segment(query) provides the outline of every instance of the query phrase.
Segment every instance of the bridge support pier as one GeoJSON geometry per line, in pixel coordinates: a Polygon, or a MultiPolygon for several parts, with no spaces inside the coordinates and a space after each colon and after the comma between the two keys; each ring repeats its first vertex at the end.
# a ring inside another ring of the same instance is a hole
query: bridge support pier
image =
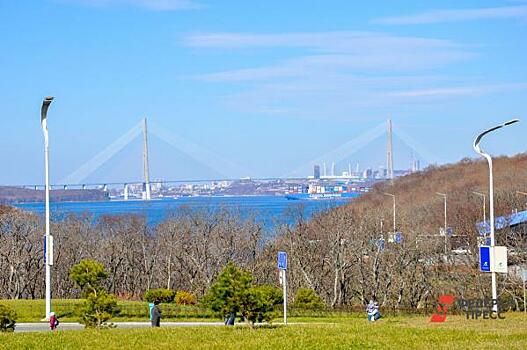
{"type": "Polygon", "coordinates": [[[142,199],[145,200],[151,200],[151,192],[150,183],[146,182],[142,184],[144,185],[143,186],[142,199]]]}

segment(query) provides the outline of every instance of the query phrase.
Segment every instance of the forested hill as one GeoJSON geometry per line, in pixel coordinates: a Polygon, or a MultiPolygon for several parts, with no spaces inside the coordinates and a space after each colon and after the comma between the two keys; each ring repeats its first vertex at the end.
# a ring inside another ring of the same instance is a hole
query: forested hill
{"type": "MultiPolygon", "coordinates": [[[[45,192],[42,190],[37,190],[24,188],[5,186],[0,186],[0,203],[6,204],[30,202],[43,202],[45,197],[45,192]]],[[[67,190],[54,190],[50,191],[50,197],[51,201],[61,202],[68,201],[101,201],[108,200],[108,193],[101,190],[95,189],[88,189],[84,190],[78,189],[69,189],[67,190]]]]}
{"type": "MultiPolygon", "coordinates": [[[[483,220],[483,198],[472,192],[479,192],[486,195],[487,220],[489,211],[488,192],[489,187],[488,166],[486,160],[464,159],[458,163],[441,166],[432,166],[421,172],[411,174],[397,179],[392,182],[388,181],[376,185],[372,191],[340,210],[353,212],[362,215],[379,215],[380,220],[384,222],[384,227],[391,228],[393,217],[392,210],[393,198],[383,193],[389,193],[396,196],[396,222],[398,230],[420,233],[436,233],[444,224],[444,198],[436,193],[444,193],[447,197],[447,225],[454,228],[456,234],[465,234],[471,236],[477,234],[474,224],[483,220]]],[[[497,216],[509,214],[514,211],[527,210],[527,197],[517,193],[517,191],[527,192],[527,154],[521,154],[511,157],[499,157],[494,159],[494,174],[495,212],[497,216]]]]}
{"type": "MultiPolygon", "coordinates": [[[[428,168],[421,172],[378,184],[367,194],[345,206],[340,206],[315,216],[308,222],[299,218],[296,225],[287,231],[278,247],[289,252],[291,257],[290,280],[294,285],[311,287],[332,306],[364,303],[371,297],[377,298],[382,304],[413,309],[433,304],[440,293],[483,298],[489,295],[490,280],[479,271],[478,234],[476,223],[483,220],[483,199],[472,191],[477,191],[486,195],[488,220],[488,167],[486,161],[465,159],[456,164],[428,168]],[[436,192],[447,194],[447,225],[453,229],[453,236],[440,235],[440,230],[444,225],[444,198],[436,192]],[[393,240],[393,198],[385,193],[396,195],[396,231],[401,232],[402,238],[400,242],[393,240]]],[[[527,197],[515,193],[527,190],[527,154],[497,158],[494,163],[496,216],[526,209],[527,197]]],[[[511,307],[519,308],[521,280],[513,267],[527,263],[527,234],[521,230],[502,229],[496,232],[497,245],[504,245],[515,254],[509,254],[510,273],[507,277],[507,284],[500,282],[499,295],[510,295],[511,307]]]]}

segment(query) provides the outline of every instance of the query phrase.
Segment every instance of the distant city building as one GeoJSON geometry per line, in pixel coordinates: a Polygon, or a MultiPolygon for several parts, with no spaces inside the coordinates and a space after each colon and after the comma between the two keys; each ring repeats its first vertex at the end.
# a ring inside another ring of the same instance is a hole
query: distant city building
{"type": "Polygon", "coordinates": [[[318,165],[314,165],[314,179],[320,179],[320,174],[321,176],[320,170],[320,166],[318,165]]]}
{"type": "Polygon", "coordinates": [[[420,170],[420,161],[418,159],[414,159],[412,165],[412,172],[419,172],[420,170]]]}
{"type": "Polygon", "coordinates": [[[378,173],[381,178],[386,178],[384,179],[388,178],[389,174],[388,169],[387,169],[382,166],[380,166],[379,169],[378,173]]]}

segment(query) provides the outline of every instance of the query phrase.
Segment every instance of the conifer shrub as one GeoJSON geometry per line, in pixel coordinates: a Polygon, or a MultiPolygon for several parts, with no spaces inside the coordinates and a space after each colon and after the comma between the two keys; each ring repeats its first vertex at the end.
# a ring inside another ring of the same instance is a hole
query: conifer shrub
{"type": "Polygon", "coordinates": [[[313,310],[323,310],[326,306],[324,302],[321,297],[317,295],[315,291],[311,289],[300,288],[297,292],[294,300],[293,307],[302,309],[313,310]]]}
{"type": "Polygon", "coordinates": [[[16,312],[12,309],[6,305],[0,304],[0,332],[13,332],[15,328],[17,316],[16,312]]]}
{"type": "Polygon", "coordinates": [[[160,288],[158,289],[151,289],[146,291],[144,295],[144,300],[148,302],[153,302],[157,300],[161,303],[171,303],[173,302],[176,295],[175,291],[171,289],[160,288]]]}
{"type": "Polygon", "coordinates": [[[191,293],[186,291],[178,291],[175,295],[175,299],[174,299],[177,305],[196,305],[197,303],[196,297],[191,293]]]}

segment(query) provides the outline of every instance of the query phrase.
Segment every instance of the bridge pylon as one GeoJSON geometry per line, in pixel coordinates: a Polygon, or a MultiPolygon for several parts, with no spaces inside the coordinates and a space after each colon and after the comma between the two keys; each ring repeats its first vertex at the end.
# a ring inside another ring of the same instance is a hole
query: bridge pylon
{"type": "Polygon", "coordinates": [[[147,118],[144,118],[143,123],[143,159],[144,173],[143,196],[143,200],[151,200],[151,191],[149,175],[149,171],[148,148],[148,143],[147,122],[147,118]]]}

